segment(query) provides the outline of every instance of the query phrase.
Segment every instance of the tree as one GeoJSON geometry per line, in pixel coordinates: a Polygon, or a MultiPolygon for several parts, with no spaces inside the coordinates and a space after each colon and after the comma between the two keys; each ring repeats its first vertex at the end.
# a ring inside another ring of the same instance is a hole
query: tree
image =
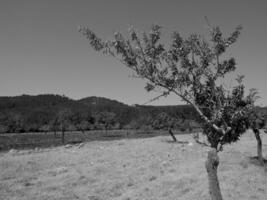
{"type": "Polygon", "coordinates": [[[136,129],[134,130],[138,129],[142,130],[147,131],[150,129],[151,129],[151,125],[153,121],[153,120],[150,114],[148,113],[141,113],[143,114],[139,114],[139,115],[134,117],[126,127],[130,128],[131,129],[136,129]]]}
{"type": "Polygon", "coordinates": [[[174,142],[177,142],[177,140],[173,132],[172,131],[173,128],[175,124],[176,119],[173,118],[168,115],[167,113],[163,112],[157,115],[155,120],[153,122],[153,128],[160,129],[165,129],[167,128],[169,133],[171,136],[174,142]]]}
{"type": "Polygon", "coordinates": [[[0,133],[5,133],[9,132],[9,120],[8,115],[4,112],[0,112],[0,133]]]}
{"type": "Polygon", "coordinates": [[[203,133],[206,135],[211,148],[207,157],[206,166],[209,182],[209,190],[212,200],[220,200],[222,198],[217,175],[217,170],[219,163],[218,151],[223,150],[223,145],[236,142],[249,126],[248,117],[248,113],[252,108],[250,94],[246,98],[243,80],[243,76],[237,76],[237,85],[231,88],[226,88],[223,83],[224,77],[236,70],[236,60],[232,57],[230,58],[225,54],[226,50],[236,42],[240,34],[242,27],[238,26],[228,37],[223,36],[221,29],[218,27],[209,27],[209,40],[198,34],[192,34],[187,37],[182,37],[177,31],[172,34],[170,46],[168,47],[161,43],[161,27],[157,25],[153,25],[149,33],[145,33],[139,34],[132,26],[129,30],[129,37],[127,38],[120,33],[116,32],[113,40],[104,41],[88,28],[84,27],[79,30],[88,40],[93,49],[116,58],[120,60],[124,65],[133,70],[136,76],[147,81],[145,88],[148,91],[162,91],[162,96],[166,96],[172,93],[178,96],[179,98],[193,107],[200,117],[203,125],[203,133]]]}
{"type": "Polygon", "coordinates": [[[46,135],[48,133],[50,129],[51,129],[50,124],[46,124],[42,125],[39,129],[39,131],[44,132],[46,135]]]}
{"type": "Polygon", "coordinates": [[[75,126],[76,130],[80,131],[84,134],[86,130],[88,130],[90,129],[92,124],[94,123],[94,119],[89,112],[74,112],[71,118],[71,121],[74,126],[75,126]]]}
{"type": "Polygon", "coordinates": [[[71,124],[71,120],[72,112],[70,109],[63,109],[61,110],[57,113],[57,115],[55,121],[55,123],[59,128],[60,129],[62,134],[61,135],[61,141],[63,145],[65,142],[65,133],[70,124],[71,124]]]}
{"type": "Polygon", "coordinates": [[[16,132],[22,133],[20,132],[25,132],[25,121],[23,117],[20,113],[11,112],[7,114],[7,125],[8,129],[7,127],[8,132],[15,133],[15,132],[18,133],[16,132]]]}
{"type": "Polygon", "coordinates": [[[112,112],[108,112],[105,111],[98,113],[96,115],[96,120],[99,125],[103,125],[106,133],[107,133],[107,130],[111,128],[115,123],[116,114],[112,112]]]}
{"type": "Polygon", "coordinates": [[[54,132],[54,138],[58,137],[57,136],[57,130],[59,130],[59,124],[56,116],[50,120],[49,125],[50,129],[49,130],[53,132],[54,132]]]}
{"type": "Polygon", "coordinates": [[[260,134],[260,128],[261,130],[264,126],[265,128],[265,118],[262,113],[259,112],[254,108],[251,112],[249,117],[250,121],[250,127],[253,131],[257,142],[257,158],[260,164],[263,165],[264,165],[264,159],[262,155],[262,142],[260,134]]]}
{"type": "Polygon", "coordinates": [[[84,134],[86,130],[90,129],[90,123],[88,121],[84,120],[80,121],[80,122],[75,124],[76,130],[80,131],[84,134]]]}

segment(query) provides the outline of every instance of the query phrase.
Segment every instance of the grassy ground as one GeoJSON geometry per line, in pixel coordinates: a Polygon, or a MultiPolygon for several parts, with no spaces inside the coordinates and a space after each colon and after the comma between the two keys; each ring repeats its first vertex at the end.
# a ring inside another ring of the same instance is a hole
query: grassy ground
{"type": "MultiPolygon", "coordinates": [[[[207,177],[204,165],[208,148],[200,146],[194,142],[190,135],[177,135],[178,140],[190,143],[172,143],[169,136],[161,136],[150,138],[135,139],[129,140],[125,139],[110,141],[95,141],[80,145],[31,150],[12,150],[7,153],[0,153],[0,200],[7,200],[53,200],[71,200],[75,199],[90,200],[202,200],[209,199],[207,183],[207,177]]],[[[231,200],[266,199],[267,193],[267,172],[262,167],[258,166],[256,161],[250,158],[256,155],[256,143],[253,133],[249,132],[244,135],[239,143],[230,146],[226,146],[224,151],[220,154],[219,177],[222,193],[225,200],[231,200]]],[[[263,154],[267,157],[267,135],[262,133],[263,143],[263,154]]]]}
{"type": "MultiPolygon", "coordinates": [[[[57,132],[56,135],[52,132],[43,133],[42,131],[38,133],[16,133],[0,134],[0,151],[5,151],[13,148],[18,149],[28,149],[32,148],[58,146],[62,145],[61,132],[57,132]]],[[[128,138],[137,138],[150,137],[167,134],[167,131],[158,131],[152,130],[154,131],[134,130],[108,130],[107,132],[103,130],[94,130],[92,131],[87,131],[83,133],[78,131],[65,132],[65,144],[70,143],[77,143],[86,141],[105,140],[110,140],[128,138]]],[[[176,130],[176,134],[178,133],[176,130]]]]}

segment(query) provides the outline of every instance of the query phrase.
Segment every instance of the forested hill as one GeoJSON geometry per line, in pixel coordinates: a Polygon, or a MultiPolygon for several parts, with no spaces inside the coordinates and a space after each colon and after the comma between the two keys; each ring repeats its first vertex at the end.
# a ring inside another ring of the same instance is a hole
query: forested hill
{"type": "MultiPolygon", "coordinates": [[[[172,117],[183,120],[187,119],[191,119],[191,120],[195,119],[196,114],[192,108],[188,105],[166,106],[155,106],[139,105],[137,104],[130,106],[120,102],[106,98],[100,97],[88,97],[77,101],[89,107],[90,111],[94,113],[101,112],[108,112],[115,113],[117,121],[123,126],[130,124],[134,121],[135,123],[140,124],[148,124],[160,113],[164,112],[172,117]]],[[[134,125],[137,126],[139,125],[134,125]]]]}
{"type": "Polygon", "coordinates": [[[143,112],[143,114],[148,113],[153,116],[154,116],[162,112],[165,112],[174,117],[176,116],[179,117],[184,117],[193,119],[195,113],[193,109],[189,106],[188,105],[162,106],[139,105],[137,104],[130,106],[126,104],[117,101],[102,97],[98,97],[92,96],[94,97],[87,97],[77,101],[87,106],[92,110],[99,111],[118,112],[119,115],[119,111],[128,110],[134,110],[139,112],[143,112]]]}
{"type": "Polygon", "coordinates": [[[80,103],[86,106],[93,112],[100,112],[104,111],[109,112],[114,112],[117,114],[119,114],[121,112],[130,108],[130,106],[122,103],[115,100],[108,99],[108,98],[99,97],[91,96],[93,97],[89,97],[78,100],[77,103],[80,103]]]}
{"type": "Polygon", "coordinates": [[[46,94],[44,95],[40,95],[34,96],[26,95],[11,97],[0,97],[0,111],[6,111],[17,112],[25,114],[33,112],[49,112],[53,113],[57,112],[62,109],[67,108],[69,108],[75,110],[81,111],[88,108],[84,104],[80,103],[65,96],[55,95],[50,94],[46,94]]]}
{"type": "MultiPolygon", "coordinates": [[[[197,115],[191,107],[187,105],[167,106],[150,106],[136,105],[132,106],[113,100],[101,97],[89,97],[78,100],[74,100],[64,96],[48,94],[34,96],[26,95],[11,97],[0,97],[0,132],[11,132],[40,131],[49,129],[51,126],[59,128],[59,124],[67,124],[65,129],[76,129],[77,127],[81,127],[82,122],[84,129],[98,129],[110,122],[109,128],[138,128],[151,125],[156,117],[161,113],[166,113],[170,116],[183,122],[186,120],[195,120],[197,115]]],[[[263,109],[266,111],[267,107],[263,109]]]]}
{"type": "Polygon", "coordinates": [[[54,120],[59,112],[66,109],[72,110],[74,112],[83,113],[88,111],[88,107],[64,96],[47,94],[45,95],[40,95],[34,96],[26,95],[11,97],[0,97],[0,132],[18,132],[33,131],[37,131],[43,126],[48,124],[54,120]]]}
{"type": "Polygon", "coordinates": [[[91,96],[93,97],[89,97],[78,100],[78,102],[82,103],[88,106],[107,106],[112,105],[126,107],[124,106],[129,106],[125,104],[117,101],[116,100],[112,100],[107,98],[101,97],[91,96]]]}

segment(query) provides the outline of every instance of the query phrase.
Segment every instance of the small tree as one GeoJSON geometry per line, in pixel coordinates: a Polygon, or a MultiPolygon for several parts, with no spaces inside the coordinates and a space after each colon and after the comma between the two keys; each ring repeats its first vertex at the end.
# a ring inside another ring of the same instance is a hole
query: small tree
{"type": "Polygon", "coordinates": [[[62,134],[61,135],[61,141],[63,145],[65,142],[65,133],[67,129],[71,123],[72,111],[69,109],[64,109],[60,110],[57,114],[55,122],[58,126],[62,134]]]}
{"type": "Polygon", "coordinates": [[[41,126],[40,125],[39,131],[44,132],[46,135],[48,133],[50,129],[51,129],[50,124],[45,124],[41,126]]]}
{"type": "Polygon", "coordinates": [[[262,153],[262,142],[260,134],[260,128],[261,130],[264,126],[265,128],[265,117],[259,112],[255,109],[253,110],[252,110],[249,117],[250,121],[250,127],[253,131],[257,142],[257,158],[260,164],[263,165],[264,165],[264,159],[262,153]]]}
{"type": "Polygon", "coordinates": [[[96,121],[99,125],[103,125],[106,133],[107,133],[108,128],[109,129],[115,124],[116,114],[112,112],[104,112],[106,111],[98,113],[97,113],[95,117],[96,117],[96,121]]]}
{"type": "Polygon", "coordinates": [[[75,126],[77,130],[83,132],[81,133],[85,134],[85,131],[89,129],[90,129],[90,123],[86,120],[82,120],[82,121],[76,124],[75,125],[75,126]]]}
{"type": "Polygon", "coordinates": [[[22,115],[19,113],[18,113],[11,112],[7,114],[7,123],[8,131],[10,132],[14,132],[18,133],[25,132],[26,127],[25,126],[25,121],[22,115]]]}
{"type": "Polygon", "coordinates": [[[131,129],[138,129],[142,130],[147,131],[150,129],[151,129],[151,125],[153,120],[150,114],[145,114],[141,115],[137,116],[139,117],[134,117],[127,126],[131,129]]]}
{"type": "Polygon", "coordinates": [[[57,136],[57,131],[59,130],[59,126],[58,128],[59,124],[57,118],[58,117],[55,117],[51,119],[49,123],[50,130],[49,128],[49,130],[54,133],[54,138],[58,137],[57,136]]]}
{"type": "Polygon", "coordinates": [[[173,132],[172,131],[173,128],[175,124],[176,119],[173,118],[166,113],[165,112],[161,112],[163,113],[158,114],[153,122],[153,128],[158,129],[168,129],[168,132],[171,136],[174,142],[177,142],[177,140],[173,132]]]}
{"type": "Polygon", "coordinates": [[[75,114],[74,112],[71,118],[71,121],[74,126],[75,126],[76,130],[80,131],[84,134],[87,129],[88,131],[91,127],[91,124],[95,123],[94,122],[94,120],[90,113],[84,113],[76,112],[75,114]]]}
{"type": "Polygon", "coordinates": [[[229,58],[224,54],[228,48],[236,42],[242,28],[239,25],[229,37],[224,37],[219,27],[214,28],[210,27],[210,40],[206,40],[203,36],[196,34],[192,34],[184,38],[177,32],[172,33],[171,43],[169,47],[165,47],[160,41],[161,35],[161,27],[157,25],[153,25],[149,33],[142,33],[141,35],[133,28],[129,28],[129,37],[125,38],[121,33],[117,32],[114,35],[114,39],[109,41],[103,41],[92,31],[88,28],[81,28],[80,31],[89,41],[94,50],[110,55],[118,59],[126,66],[134,71],[137,77],[147,80],[146,91],[161,90],[162,94],[166,96],[171,93],[175,94],[181,99],[193,107],[202,119],[203,129],[203,133],[207,136],[211,149],[208,154],[206,165],[209,181],[209,189],[212,200],[221,200],[222,198],[217,175],[217,170],[219,163],[219,158],[217,152],[223,149],[223,145],[236,142],[249,126],[248,117],[248,112],[252,109],[250,98],[245,97],[244,92],[243,77],[238,77],[236,86],[232,88],[226,88],[222,82],[225,76],[236,70],[236,63],[234,58],[229,58]]]}

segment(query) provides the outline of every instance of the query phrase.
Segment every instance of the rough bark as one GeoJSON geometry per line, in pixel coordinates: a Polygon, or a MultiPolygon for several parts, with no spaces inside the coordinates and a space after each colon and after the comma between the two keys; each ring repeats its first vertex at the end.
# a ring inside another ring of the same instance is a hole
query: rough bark
{"type": "Polygon", "coordinates": [[[171,136],[174,142],[177,142],[177,140],[174,134],[175,133],[173,133],[171,128],[169,128],[169,133],[171,136]]]}
{"type": "Polygon", "coordinates": [[[262,166],[263,164],[264,166],[264,160],[262,154],[262,141],[260,136],[260,132],[259,129],[254,129],[253,131],[255,135],[257,142],[257,152],[258,160],[262,166]]]}
{"type": "Polygon", "coordinates": [[[218,151],[214,148],[212,148],[208,153],[208,155],[206,163],[206,168],[208,176],[209,187],[209,191],[211,198],[211,200],[222,200],[222,197],[220,189],[219,182],[217,174],[217,170],[219,163],[219,158],[217,152],[218,151]]]}

